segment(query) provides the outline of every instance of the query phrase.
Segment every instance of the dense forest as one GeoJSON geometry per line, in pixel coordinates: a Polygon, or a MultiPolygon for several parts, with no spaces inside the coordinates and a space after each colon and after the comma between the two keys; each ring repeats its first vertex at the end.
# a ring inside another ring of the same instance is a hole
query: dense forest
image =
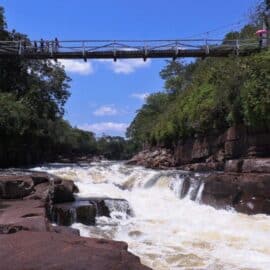
{"type": "MultiPolygon", "coordinates": [[[[70,95],[69,88],[70,79],[66,74],[61,64],[48,60],[27,60],[19,57],[15,59],[0,59],[0,167],[30,165],[40,162],[57,160],[58,156],[67,157],[86,155],[102,155],[107,158],[116,159],[124,159],[130,157],[133,150],[131,143],[123,138],[106,136],[97,139],[93,133],[80,130],[71,126],[68,122],[63,119],[65,103],[70,95]]],[[[0,8],[0,40],[12,41],[17,40],[23,40],[30,42],[26,35],[14,31],[8,31],[6,21],[4,15],[4,8],[0,8]]]]}
{"type": "MultiPolygon", "coordinates": [[[[228,58],[216,58],[198,59],[189,63],[185,63],[181,61],[169,61],[166,66],[160,73],[161,78],[165,81],[165,90],[151,95],[147,98],[146,102],[139,111],[127,131],[127,136],[142,147],[147,146],[164,146],[170,148],[186,138],[217,134],[218,135],[231,126],[242,124],[252,128],[270,129],[270,50],[265,49],[248,57],[238,57],[234,55],[228,58]]],[[[234,39],[244,38],[256,39],[255,32],[262,27],[264,4],[260,4],[253,13],[249,23],[243,27],[240,31],[228,33],[224,38],[224,42],[234,39]]]]}

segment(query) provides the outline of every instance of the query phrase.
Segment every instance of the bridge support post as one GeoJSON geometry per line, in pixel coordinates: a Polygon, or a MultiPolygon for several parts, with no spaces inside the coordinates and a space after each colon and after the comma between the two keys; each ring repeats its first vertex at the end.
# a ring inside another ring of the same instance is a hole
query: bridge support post
{"type": "Polygon", "coordinates": [[[21,55],[22,53],[22,41],[19,41],[19,47],[18,54],[21,55]]]}
{"type": "Polygon", "coordinates": [[[113,54],[114,58],[113,59],[115,63],[117,61],[116,50],[116,41],[114,41],[113,46],[113,54]]]}
{"type": "Polygon", "coordinates": [[[236,41],[236,55],[239,56],[239,52],[240,46],[238,38],[236,41]]]}
{"type": "Polygon", "coordinates": [[[148,55],[147,46],[146,44],[144,47],[144,58],[143,56],[144,63],[147,59],[147,53],[148,55]]]}
{"type": "Polygon", "coordinates": [[[82,51],[83,55],[84,62],[87,62],[87,59],[85,55],[85,43],[83,40],[83,53],[82,51]]]}
{"type": "Polygon", "coordinates": [[[179,50],[178,47],[178,41],[176,41],[175,48],[175,56],[173,57],[173,61],[175,61],[177,59],[179,50]]]}
{"type": "Polygon", "coordinates": [[[205,43],[205,52],[207,56],[210,52],[210,49],[208,44],[208,40],[206,38],[205,43]]]}

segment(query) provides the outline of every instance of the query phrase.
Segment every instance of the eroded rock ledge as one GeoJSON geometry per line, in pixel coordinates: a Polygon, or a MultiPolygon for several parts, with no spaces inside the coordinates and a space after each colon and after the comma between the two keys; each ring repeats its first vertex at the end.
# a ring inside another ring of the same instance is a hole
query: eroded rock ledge
{"type": "MultiPolygon", "coordinates": [[[[110,269],[121,270],[146,270],[151,268],[142,265],[138,257],[128,252],[126,243],[101,239],[97,239],[83,238],[79,236],[79,231],[68,227],[60,226],[52,226],[48,219],[52,214],[53,208],[68,204],[74,204],[74,195],[78,190],[72,181],[66,181],[46,173],[34,172],[20,172],[2,171],[0,177],[0,255],[1,269],[9,270],[32,269],[74,269],[106,270],[110,269]]],[[[88,222],[88,207],[79,210],[81,218],[88,222]]],[[[93,222],[94,215],[91,216],[93,222]]]]}

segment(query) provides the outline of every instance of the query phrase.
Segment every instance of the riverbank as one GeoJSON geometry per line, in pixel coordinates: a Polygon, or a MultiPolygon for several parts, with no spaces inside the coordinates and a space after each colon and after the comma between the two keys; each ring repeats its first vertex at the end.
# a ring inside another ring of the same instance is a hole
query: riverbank
{"type": "MultiPolygon", "coordinates": [[[[240,212],[251,214],[270,214],[270,139],[270,134],[265,130],[251,130],[244,126],[235,126],[218,136],[211,136],[188,140],[181,142],[173,149],[167,149],[158,147],[147,149],[139,153],[126,163],[129,165],[138,165],[156,169],[165,169],[176,168],[181,170],[207,173],[203,180],[204,186],[202,193],[202,202],[218,208],[226,208],[231,207],[240,212]]],[[[191,183],[187,180],[185,185],[189,186],[191,183]]]]}
{"type": "MultiPolygon", "coordinates": [[[[0,254],[1,268],[10,270],[27,269],[81,269],[106,270],[111,269],[124,270],[128,269],[135,270],[142,270],[151,269],[141,265],[138,257],[128,252],[126,243],[101,239],[84,238],[79,236],[79,231],[70,227],[58,226],[53,226],[49,219],[52,215],[52,209],[61,204],[73,203],[75,199],[74,193],[78,192],[78,188],[74,185],[73,181],[66,181],[62,179],[43,172],[13,171],[2,171],[0,177],[0,254]],[[10,255],[15,253],[15,257],[10,255]]],[[[88,207],[80,207],[81,215],[82,219],[89,209],[88,207]]],[[[57,212],[63,219],[68,212],[64,212],[57,212]]]]}

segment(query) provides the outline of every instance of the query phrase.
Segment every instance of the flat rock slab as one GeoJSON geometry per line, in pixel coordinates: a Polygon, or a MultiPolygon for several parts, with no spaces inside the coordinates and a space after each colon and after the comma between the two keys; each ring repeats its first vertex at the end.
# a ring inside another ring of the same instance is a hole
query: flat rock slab
{"type": "Polygon", "coordinates": [[[142,265],[138,257],[133,255],[127,251],[127,244],[123,242],[119,242],[100,239],[96,239],[84,238],[73,235],[60,234],[48,232],[30,232],[22,231],[17,233],[9,235],[0,235],[0,255],[1,269],[10,270],[42,270],[47,269],[58,270],[62,269],[77,270],[149,270],[150,268],[142,265]]]}
{"type": "Polygon", "coordinates": [[[0,232],[5,233],[14,232],[18,230],[46,231],[48,225],[45,213],[44,205],[41,201],[35,200],[0,200],[0,232]]]}

